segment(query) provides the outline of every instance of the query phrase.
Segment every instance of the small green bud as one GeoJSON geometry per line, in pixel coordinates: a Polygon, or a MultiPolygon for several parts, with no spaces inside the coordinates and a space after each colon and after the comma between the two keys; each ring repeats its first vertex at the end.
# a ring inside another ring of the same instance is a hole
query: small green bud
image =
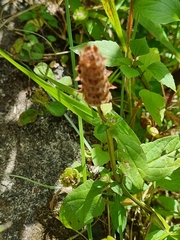
{"type": "Polygon", "coordinates": [[[157,128],[153,127],[152,127],[149,125],[148,124],[147,129],[148,133],[152,136],[158,138],[159,138],[159,132],[157,128]]]}
{"type": "Polygon", "coordinates": [[[83,21],[87,20],[88,16],[88,11],[83,7],[78,7],[80,8],[76,9],[73,15],[73,19],[77,22],[85,22],[83,21]]]}
{"type": "Polygon", "coordinates": [[[60,177],[60,181],[63,186],[66,187],[70,187],[70,186],[74,188],[77,187],[80,181],[81,175],[78,171],[79,170],[77,170],[73,168],[66,168],[65,170],[60,177]]]}

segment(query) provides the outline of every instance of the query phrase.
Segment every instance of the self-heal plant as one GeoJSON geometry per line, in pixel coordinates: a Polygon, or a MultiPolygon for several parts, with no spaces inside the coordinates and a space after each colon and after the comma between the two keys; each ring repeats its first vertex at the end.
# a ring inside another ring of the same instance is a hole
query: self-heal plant
{"type": "MultiPolygon", "coordinates": [[[[132,195],[130,192],[133,188],[129,186],[129,180],[135,188],[135,193],[141,191],[146,180],[152,173],[148,166],[147,156],[144,152],[148,144],[143,148],[136,136],[124,121],[113,111],[103,112],[103,103],[108,103],[111,99],[111,94],[108,90],[113,87],[108,81],[107,76],[109,75],[102,60],[99,64],[99,59],[104,60],[96,46],[87,46],[80,54],[79,64],[77,67],[79,74],[78,78],[82,83],[81,88],[84,98],[89,105],[96,105],[101,119],[98,124],[98,129],[102,128],[101,133],[105,133],[109,156],[110,168],[107,169],[103,166],[100,172],[100,177],[97,181],[89,180],[86,181],[70,193],[65,199],[60,210],[60,219],[66,227],[79,230],[87,224],[91,223],[95,217],[100,216],[105,209],[105,203],[107,202],[111,210],[110,214],[111,220],[112,230],[109,227],[108,234],[110,235],[116,231],[121,235],[125,228],[126,224],[125,208],[123,206],[123,201],[125,197],[127,197],[134,201],[137,205],[147,213],[152,222],[153,222],[161,229],[169,232],[169,235],[174,234],[168,231],[170,228],[162,217],[149,206],[132,195]],[[98,88],[94,83],[98,78],[98,88]],[[114,139],[116,143],[116,150],[114,144],[114,139]],[[102,70],[101,74],[98,73],[102,70]]],[[[174,169],[178,168],[180,160],[177,160],[174,165],[174,169]]],[[[104,163],[101,159],[103,155],[98,157],[100,165],[104,163]]],[[[176,142],[178,146],[174,147],[180,148],[177,137],[176,142]]],[[[163,143],[162,145],[162,150],[166,147],[163,143]]],[[[150,181],[154,181],[152,175],[150,181]]],[[[169,138],[170,142],[173,139],[169,138]]],[[[166,175],[165,170],[163,174],[166,175]]]]}
{"type": "MultiPolygon", "coordinates": [[[[161,240],[180,239],[180,226],[172,226],[170,219],[179,218],[179,202],[167,191],[179,191],[180,157],[180,139],[179,135],[164,137],[156,133],[157,140],[141,144],[139,137],[139,131],[134,132],[131,127],[136,126],[139,109],[150,114],[152,120],[148,122],[147,130],[152,133],[151,127],[159,128],[164,124],[166,105],[165,94],[163,97],[164,85],[175,92],[176,88],[174,80],[170,71],[161,61],[159,50],[149,45],[149,40],[142,36],[143,31],[138,32],[138,22],[174,55],[177,61],[180,61],[179,53],[169,40],[161,24],[179,21],[179,13],[180,5],[178,0],[155,1],[137,0],[130,3],[127,30],[127,38],[126,42],[118,14],[119,9],[112,0],[102,0],[103,7],[117,35],[120,44],[108,40],[94,41],[73,47],[68,1],[66,0],[66,11],[72,62],[73,79],[81,81],[79,93],[76,88],[77,82],[74,83],[76,89],[66,86],[60,81],[56,82],[51,74],[38,74],[39,66],[35,66],[35,74],[16,62],[0,49],[0,54],[37,83],[51,95],[52,99],[61,103],[79,117],[94,126],[94,136],[101,142],[90,149],[93,164],[99,168],[96,180],[91,179],[86,171],[86,165],[84,160],[85,152],[81,147],[82,160],[82,166],[68,168],[60,178],[61,182],[65,185],[72,185],[73,191],[66,196],[60,209],[59,218],[66,227],[77,231],[87,227],[89,240],[93,239],[91,224],[105,212],[107,216],[107,239],[122,239],[127,236],[132,240],[134,235],[134,226],[138,228],[139,233],[138,237],[144,240],[161,240]],[[115,112],[112,108],[111,99],[114,104],[113,84],[117,86],[118,97],[120,108],[115,112]],[[72,52],[79,54],[80,58],[77,68],[78,77],[75,76],[75,59],[72,52]],[[111,75],[105,67],[117,68],[111,75]],[[161,13],[157,15],[157,9],[164,9],[161,13]],[[135,39],[136,34],[140,34],[140,38],[135,39]],[[133,224],[141,218],[141,223],[133,224]],[[134,20],[134,30],[131,35],[134,20]],[[81,92],[85,98],[82,100],[81,92]],[[161,191],[158,191],[159,186],[161,191]]],[[[80,123],[80,139],[84,138],[80,123]]],[[[124,1],[120,1],[118,6],[122,5],[124,1]]],[[[81,146],[85,144],[81,140],[81,146]]]]}

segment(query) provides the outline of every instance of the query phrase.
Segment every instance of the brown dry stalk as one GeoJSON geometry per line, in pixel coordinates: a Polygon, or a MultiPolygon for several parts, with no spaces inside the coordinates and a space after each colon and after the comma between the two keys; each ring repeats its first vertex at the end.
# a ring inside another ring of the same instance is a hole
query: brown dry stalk
{"type": "Polygon", "coordinates": [[[78,72],[78,76],[76,80],[81,81],[81,85],[79,85],[80,89],[79,92],[83,93],[84,100],[86,101],[88,105],[97,106],[99,106],[104,103],[108,103],[112,98],[111,94],[109,90],[112,89],[117,88],[108,82],[108,77],[112,72],[106,69],[105,64],[104,65],[105,61],[106,60],[98,50],[98,49],[95,45],[93,46],[86,46],[83,51],[80,52],[79,63],[79,65],[75,68],[78,72]]]}

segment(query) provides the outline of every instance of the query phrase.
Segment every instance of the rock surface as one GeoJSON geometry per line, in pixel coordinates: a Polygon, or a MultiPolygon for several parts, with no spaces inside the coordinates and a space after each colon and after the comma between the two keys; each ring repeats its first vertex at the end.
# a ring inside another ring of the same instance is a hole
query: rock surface
{"type": "MultiPolygon", "coordinates": [[[[50,116],[40,116],[35,123],[20,127],[16,124],[21,113],[32,106],[32,104],[28,97],[30,91],[35,85],[28,77],[24,75],[5,60],[0,57],[0,224],[7,224],[9,227],[0,234],[0,239],[5,240],[25,240],[58,239],[65,240],[77,233],[66,229],[53,215],[49,206],[55,191],[16,177],[11,177],[7,174],[12,174],[20,176],[45,184],[54,186],[59,184],[59,177],[63,170],[79,157],[79,145],[78,140],[74,137],[75,133],[70,124],[66,121],[64,117],[58,118],[50,116]]],[[[0,48],[9,51],[12,44],[17,37],[13,31],[8,31],[5,27],[0,29],[0,48]]],[[[0,10],[2,10],[2,5],[7,1],[0,1],[0,10]]],[[[9,15],[13,13],[13,6],[10,6],[9,15]]],[[[14,21],[7,24],[14,27],[14,21]]],[[[79,237],[75,239],[83,239],[79,237]]]]}

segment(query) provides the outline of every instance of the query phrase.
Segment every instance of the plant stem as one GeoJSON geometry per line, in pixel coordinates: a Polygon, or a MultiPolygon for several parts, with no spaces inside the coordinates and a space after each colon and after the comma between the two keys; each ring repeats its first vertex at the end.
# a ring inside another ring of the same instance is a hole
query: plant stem
{"type": "MultiPolygon", "coordinates": [[[[84,183],[87,179],[86,166],[85,154],[84,141],[84,135],[82,118],[79,115],[78,118],[78,122],[80,138],[81,156],[82,160],[81,165],[82,163],[82,169],[83,181],[84,183]]],[[[67,20],[68,34],[70,47],[73,47],[73,39],[72,34],[70,17],[69,6],[68,0],[65,0],[66,19],[67,20]]],[[[71,50],[70,52],[71,56],[72,68],[74,80],[75,80],[76,75],[75,66],[76,66],[75,61],[75,56],[73,51],[71,50]]],[[[87,224],[88,239],[91,240],[93,240],[92,232],[92,228],[91,224],[87,224]]],[[[75,90],[76,89],[78,89],[78,83],[75,81],[74,81],[75,90]]]]}
{"type": "Polygon", "coordinates": [[[111,226],[110,213],[110,208],[108,203],[107,205],[107,210],[108,224],[108,234],[110,237],[111,233],[111,226]]]}
{"type": "Polygon", "coordinates": [[[83,125],[82,118],[78,116],[78,121],[79,131],[80,139],[81,155],[81,163],[82,167],[83,181],[84,183],[87,179],[86,164],[85,154],[84,141],[84,136],[83,125]]]}
{"type": "MultiPolygon", "coordinates": [[[[65,7],[66,15],[67,27],[69,42],[70,47],[73,47],[73,39],[72,35],[71,22],[70,17],[69,4],[68,0],[65,0],[65,7]]],[[[71,61],[73,74],[74,80],[75,80],[76,77],[76,75],[75,66],[76,66],[74,52],[72,50],[70,51],[71,61]]],[[[78,88],[78,83],[75,81],[74,81],[75,90],[76,89],[78,88]]]]}
{"type": "Polygon", "coordinates": [[[88,240],[93,240],[92,231],[92,229],[91,224],[87,224],[88,240]]]}
{"type": "Polygon", "coordinates": [[[121,95],[120,110],[120,116],[123,117],[124,113],[124,97],[125,83],[125,77],[122,78],[121,91],[121,95]]]}
{"type": "Polygon", "coordinates": [[[117,182],[120,182],[120,178],[116,171],[117,170],[116,166],[116,162],[115,158],[114,149],[113,139],[108,130],[107,128],[106,132],[107,140],[108,147],[108,151],[110,156],[110,162],[113,174],[114,177],[117,182]]]}
{"type": "MultiPolygon", "coordinates": [[[[113,139],[111,135],[108,130],[107,128],[106,133],[108,147],[108,151],[110,156],[110,162],[113,174],[114,177],[117,182],[120,182],[120,178],[118,174],[116,172],[117,168],[116,170],[116,163],[114,151],[114,146],[113,139]]],[[[98,112],[100,117],[104,123],[107,121],[100,108],[99,106],[98,108],[98,112]]]]}
{"type": "Polygon", "coordinates": [[[130,5],[130,10],[128,19],[127,30],[127,57],[130,57],[131,53],[130,55],[130,48],[129,46],[131,37],[133,22],[133,14],[134,6],[134,2],[135,1],[131,0],[130,5]]]}
{"type": "Polygon", "coordinates": [[[151,207],[140,201],[128,192],[128,191],[124,185],[122,181],[120,184],[120,185],[122,189],[124,194],[133,201],[141,208],[146,211],[146,212],[150,214],[150,215],[160,228],[165,230],[169,230],[169,227],[165,220],[151,208],[151,207]]]}
{"type": "MultiPolygon", "coordinates": [[[[80,133],[77,127],[76,126],[66,113],[65,112],[64,116],[68,121],[77,133],[79,136],[80,134],[80,133]]],[[[86,139],[84,137],[84,143],[86,147],[87,147],[90,152],[92,151],[92,149],[90,145],[86,139]]]]}
{"type": "MultiPolygon", "coordinates": [[[[80,141],[81,153],[82,161],[82,165],[83,181],[86,181],[87,177],[86,170],[85,153],[84,142],[84,135],[82,118],[78,116],[78,123],[79,129],[80,141]]],[[[73,47],[73,41],[71,25],[70,17],[69,6],[68,0],[65,0],[66,17],[67,23],[67,28],[68,32],[69,42],[70,47],[73,47]]],[[[75,61],[75,56],[73,51],[70,51],[71,57],[72,69],[73,73],[73,77],[74,79],[76,78],[76,74],[75,67],[76,66],[75,61]]],[[[78,88],[78,85],[76,81],[74,81],[75,90],[76,89],[78,88]]]]}
{"type": "MultiPolygon", "coordinates": [[[[164,229],[169,230],[169,227],[165,220],[158,214],[149,206],[145,204],[146,203],[140,201],[132,195],[129,192],[126,188],[123,183],[123,177],[120,177],[117,173],[116,162],[114,150],[114,146],[113,139],[110,133],[107,128],[106,132],[108,148],[109,153],[110,157],[110,162],[113,174],[113,178],[114,177],[116,182],[119,183],[125,196],[126,196],[132,200],[134,202],[141,208],[147,212],[153,219],[161,229],[164,229]]],[[[104,123],[107,121],[100,108],[101,107],[98,107],[98,111],[99,115],[104,123]]]]}

